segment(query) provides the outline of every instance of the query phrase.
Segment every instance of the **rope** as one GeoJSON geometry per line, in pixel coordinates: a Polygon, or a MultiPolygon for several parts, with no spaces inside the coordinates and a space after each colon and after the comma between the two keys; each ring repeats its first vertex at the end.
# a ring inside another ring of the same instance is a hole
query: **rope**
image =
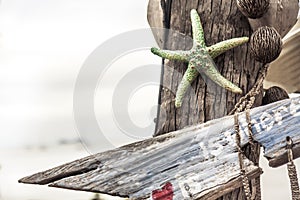
{"type": "MultiPolygon", "coordinates": [[[[246,117],[248,132],[248,139],[251,146],[255,146],[254,142],[252,128],[251,118],[250,114],[250,110],[254,104],[256,97],[260,92],[263,85],[263,82],[266,76],[268,67],[267,65],[260,70],[258,78],[254,86],[245,96],[240,99],[233,109],[229,114],[230,115],[234,114],[234,119],[236,138],[236,144],[238,152],[239,161],[240,169],[240,175],[241,173],[243,187],[245,194],[247,200],[254,200],[252,199],[261,200],[261,193],[260,182],[259,178],[256,178],[253,183],[251,180],[252,186],[252,195],[251,193],[249,181],[248,177],[246,175],[244,164],[243,160],[246,159],[244,153],[241,147],[241,138],[238,119],[238,113],[243,112],[241,111],[246,111],[246,117]]],[[[253,164],[258,165],[258,162],[253,164]]],[[[254,148],[251,149],[254,151],[254,148]]]]}
{"type": "Polygon", "coordinates": [[[256,178],[255,181],[254,185],[255,184],[253,187],[256,189],[256,195],[255,196],[257,200],[261,200],[262,199],[261,196],[261,191],[260,182],[260,178],[256,178]]]}
{"type": "Polygon", "coordinates": [[[249,181],[247,176],[246,175],[244,164],[243,159],[244,161],[244,154],[241,147],[241,139],[239,125],[238,118],[238,114],[237,112],[234,116],[235,127],[236,141],[237,148],[238,152],[239,162],[240,170],[240,174],[242,178],[242,182],[245,194],[247,200],[251,200],[251,195],[249,181]]]}
{"type": "Polygon", "coordinates": [[[292,200],[300,200],[299,183],[298,181],[296,167],[293,161],[293,154],[292,150],[293,142],[291,138],[289,137],[288,136],[286,140],[287,146],[286,145],[287,150],[288,158],[287,170],[288,168],[288,173],[290,181],[291,188],[292,194],[292,200]]]}
{"type": "MultiPolygon", "coordinates": [[[[250,113],[250,109],[252,106],[255,100],[255,97],[254,100],[251,100],[246,107],[246,117],[248,132],[248,139],[250,144],[253,148],[251,149],[252,151],[253,154],[254,152],[254,145],[255,147],[254,141],[252,129],[252,126],[250,113]]],[[[252,199],[261,200],[261,193],[260,180],[259,178],[255,178],[254,183],[252,183],[252,189],[253,195],[252,199]]],[[[258,162],[253,163],[256,165],[258,165],[258,162]]]]}
{"type": "Polygon", "coordinates": [[[252,107],[255,101],[255,97],[260,93],[260,90],[263,84],[263,82],[266,76],[268,68],[268,65],[266,65],[262,67],[259,73],[257,81],[253,87],[245,96],[241,97],[237,104],[235,105],[233,110],[229,113],[229,115],[233,115],[234,113],[244,111],[247,105],[248,105],[249,110],[252,107]]]}

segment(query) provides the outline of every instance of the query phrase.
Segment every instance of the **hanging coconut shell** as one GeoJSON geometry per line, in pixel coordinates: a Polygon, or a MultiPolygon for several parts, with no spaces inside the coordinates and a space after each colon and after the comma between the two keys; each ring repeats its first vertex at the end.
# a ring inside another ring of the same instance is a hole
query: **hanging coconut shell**
{"type": "Polygon", "coordinates": [[[277,86],[274,86],[266,90],[265,94],[262,100],[262,105],[265,105],[282,100],[287,99],[289,98],[288,94],[284,89],[277,86]]]}
{"type": "Polygon", "coordinates": [[[254,19],[262,17],[268,11],[270,4],[270,0],[237,0],[237,5],[239,9],[246,17],[254,19]]]}
{"type": "Polygon", "coordinates": [[[270,27],[264,26],[266,27],[261,27],[256,31],[252,34],[250,41],[250,48],[252,56],[258,61],[264,63],[264,64],[269,63],[273,61],[279,56],[282,49],[282,41],[281,37],[277,31],[272,27],[270,27]]]}

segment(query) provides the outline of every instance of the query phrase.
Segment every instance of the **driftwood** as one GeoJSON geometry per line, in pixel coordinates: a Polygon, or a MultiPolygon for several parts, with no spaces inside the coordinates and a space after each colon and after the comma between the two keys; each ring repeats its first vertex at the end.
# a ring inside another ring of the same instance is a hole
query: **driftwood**
{"type": "MultiPolygon", "coordinates": [[[[41,184],[49,184],[54,187],[105,193],[135,199],[161,199],[159,195],[173,196],[174,200],[191,199],[215,199],[241,186],[239,163],[235,141],[234,121],[233,116],[229,116],[210,121],[206,123],[185,128],[181,130],[121,147],[113,150],[97,154],[59,166],[55,168],[20,179],[20,183],[41,184]]],[[[264,155],[269,161],[270,167],[276,167],[287,163],[286,148],[286,139],[288,135],[294,142],[293,150],[295,158],[300,157],[300,97],[292,99],[284,100],[251,110],[252,127],[254,140],[262,145],[264,149],[264,155]]],[[[263,171],[246,158],[245,162],[246,172],[250,178],[258,177],[263,171]]],[[[246,145],[248,141],[247,125],[244,113],[240,113],[239,118],[242,140],[242,145],[246,145]]]]}

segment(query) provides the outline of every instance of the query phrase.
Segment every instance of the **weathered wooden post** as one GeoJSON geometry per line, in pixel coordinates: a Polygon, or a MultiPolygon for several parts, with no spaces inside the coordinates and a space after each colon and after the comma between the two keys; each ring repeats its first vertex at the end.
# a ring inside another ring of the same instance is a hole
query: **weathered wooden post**
{"type": "MultiPolygon", "coordinates": [[[[194,0],[190,1],[176,0],[150,0],[148,10],[148,19],[151,27],[161,27],[177,31],[187,35],[191,35],[191,23],[189,15],[191,9],[197,9],[202,21],[205,34],[205,39],[208,46],[224,40],[236,37],[246,36],[250,37],[253,31],[263,25],[274,26],[283,37],[296,21],[298,0],[290,1],[281,1],[275,2],[271,1],[268,13],[263,13],[265,16],[259,19],[250,19],[251,26],[248,19],[238,8],[236,0],[228,0],[224,1],[214,0],[194,0]]],[[[216,87],[208,87],[200,75],[192,85],[192,92],[197,94],[190,96],[188,91],[180,108],[176,108],[172,100],[176,97],[166,88],[178,88],[181,78],[176,74],[168,73],[169,71],[163,69],[161,81],[163,86],[160,90],[159,99],[160,108],[158,110],[156,131],[154,136],[161,135],[172,131],[181,129],[186,126],[204,122],[227,115],[232,109],[242,95],[236,95],[230,92],[222,91],[216,87]]],[[[259,75],[259,71],[264,65],[256,61],[251,57],[249,45],[243,45],[232,50],[220,56],[215,59],[216,64],[224,77],[230,80],[241,88],[245,94],[253,87],[259,75]]],[[[258,145],[250,147],[250,145],[245,147],[246,156],[255,163],[258,164],[260,149],[258,145]]],[[[187,67],[185,63],[181,63],[165,60],[163,66],[173,67],[183,74],[187,67]]],[[[244,199],[243,193],[240,188],[228,194],[219,199],[244,199]]],[[[157,39],[168,40],[161,47],[169,49],[179,48],[175,42],[169,41],[168,38],[158,38],[162,35],[156,35],[157,39]]],[[[254,107],[261,105],[262,92],[257,97],[254,107]]],[[[258,3],[262,4],[269,1],[244,1],[254,5],[258,3]]]]}

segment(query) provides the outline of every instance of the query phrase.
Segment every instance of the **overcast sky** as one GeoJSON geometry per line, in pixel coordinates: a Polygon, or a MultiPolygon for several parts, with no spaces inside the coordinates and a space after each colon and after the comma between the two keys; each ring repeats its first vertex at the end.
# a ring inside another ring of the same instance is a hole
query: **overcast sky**
{"type": "Polygon", "coordinates": [[[103,42],[118,34],[135,29],[148,27],[146,17],[147,1],[135,0],[122,1],[84,0],[2,0],[0,7],[0,108],[0,118],[1,124],[0,133],[6,140],[0,140],[0,146],[37,145],[43,145],[65,139],[73,139],[78,137],[73,120],[73,89],[79,71],[86,58],[103,42]]]}

